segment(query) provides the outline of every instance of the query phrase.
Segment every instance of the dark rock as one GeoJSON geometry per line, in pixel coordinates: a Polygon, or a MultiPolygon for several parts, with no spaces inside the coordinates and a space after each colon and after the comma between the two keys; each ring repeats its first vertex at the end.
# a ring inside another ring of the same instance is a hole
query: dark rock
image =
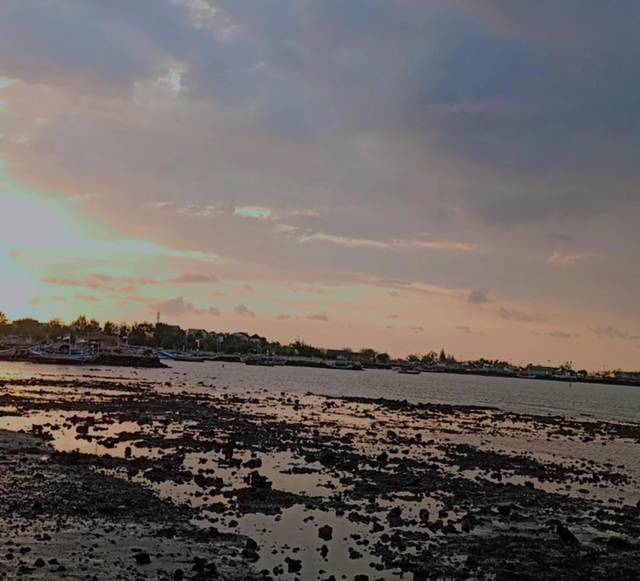
{"type": "Polygon", "coordinates": [[[560,523],[556,524],[556,533],[560,538],[564,542],[568,544],[580,544],[578,540],[574,534],[565,526],[560,523]]]}
{"type": "Polygon", "coordinates": [[[319,538],[325,541],[329,541],[332,539],[332,535],[333,531],[332,527],[328,525],[324,525],[326,526],[321,527],[318,532],[319,538]]]}
{"type": "Polygon", "coordinates": [[[284,560],[287,562],[287,569],[289,573],[296,573],[302,570],[302,561],[300,560],[296,560],[288,558],[284,560]]]}
{"type": "Polygon", "coordinates": [[[39,558],[35,561],[34,566],[40,568],[45,566],[46,564],[46,563],[43,558],[39,558]]]}
{"type": "Polygon", "coordinates": [[[143,565],[147,565],[151,563],[151,559],[148,553],[144,552],[140,552],[135,555],[135,559],[138,564],[143,565]]]}

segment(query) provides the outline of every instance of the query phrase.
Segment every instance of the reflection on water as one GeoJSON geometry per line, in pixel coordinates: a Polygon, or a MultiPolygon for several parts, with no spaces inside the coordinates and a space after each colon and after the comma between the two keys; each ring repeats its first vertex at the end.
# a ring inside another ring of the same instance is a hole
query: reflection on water
{"type": "Polygon", "coordinates": [[[287,392],[301,394],[309,392],[335,396],[358,396],[375,398],[404,399],[413,402],[422,402],[489,406],[522,413],[576,417],[589,417],[621,421],[640,422],[640,387],[577,384],[570,385],[560,382],[519,379],[425,373],[419,376],[399,375],[389,371],[371,370],[356,372],[290,367],[261,367],[238,364],[171,362],[172,368],[143,370],[120,368],[96,368],[52,366],[45,368],[31,364],[0,362],[0,372],[4,378],[34,376],[103,378],[113,380],[144,380],[171,384],[165,388],[173,391],[183,389],[206,391],[208,385],[243,393],[251,391],[287,392]]]}

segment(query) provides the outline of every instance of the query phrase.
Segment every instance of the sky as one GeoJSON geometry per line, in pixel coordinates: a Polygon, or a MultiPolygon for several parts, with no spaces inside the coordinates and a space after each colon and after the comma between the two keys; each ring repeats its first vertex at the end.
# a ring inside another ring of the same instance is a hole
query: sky
{"type": "Polygon", "coordinates": [[[0,309],[11,318],[72,319],[81,313],[118,322],[156,320],[214,331],[246,330],[288,343],[297,337],[328,348],[369,347],[398,356],[441,349],[464,359],[480,357],[557,364],[567,361],[589,369],[640,368],[640,80],[638,74],[640,4],[635,0],[539,0],[535,3],[502,0],[4,0],[0,7],[0,309]]]}

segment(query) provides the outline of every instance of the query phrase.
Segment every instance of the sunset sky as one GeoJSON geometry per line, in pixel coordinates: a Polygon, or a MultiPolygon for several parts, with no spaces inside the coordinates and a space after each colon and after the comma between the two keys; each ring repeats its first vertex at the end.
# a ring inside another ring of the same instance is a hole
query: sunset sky
{"type": "Polygon", "coordinates": [[[638,74],[640,3],[636,0],[295,0],[2,0],[0,9],[0,307],[10,318],[71,319],[81,313],[114,321],[154,320],[217,331],[246,330],[288,343],[298,337],[326,347],[372,347],[395,355],[444,349],[460,358],[499,357],[518,363],[571,361],[580,368],[640,368],[640,86],[638,74]]]}

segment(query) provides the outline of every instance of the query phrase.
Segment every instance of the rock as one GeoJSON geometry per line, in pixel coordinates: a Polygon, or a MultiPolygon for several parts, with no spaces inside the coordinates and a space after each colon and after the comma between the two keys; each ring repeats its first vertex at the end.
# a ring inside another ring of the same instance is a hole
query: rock
{"type": "Polygon", "coordinates": [[[325,541],[330,541],[332,538],[333,529],[330,525],[326,525],[322,527],[319,530],[318,534],[319,538],[325,541]]]}
{"type": "Polygon", "coordinates": [[[361,559],[363,555],[361,553],[350,547],[349,548],[348,550],[349,554],[349,558],[353,560],[361,559]]]}
{"type": "Polygon", "coordinates": [[[130,459],[132,456],[132,450],[130,446],[128,446],[125,448],[124,455],[126,459],[130,459]]]}
{"type": "Polygon", "coordinates": [[[624,551],[628,551],[632,549],[633,545],[627,540],[621,537],[610,537],[607,542],[607,546],[612,549],[617,550],[624,551]]]}
{"type": "Polygon", "coordinates": [[[136,561],[139,565],[147,565],[151,563],[151,559],[148,553],[144,552],[139,552],[134,557],[136,561]]]}
{"type": "Polygon", "coordinates": [[[574,534],[565,526],[560,523],[556,524],[556,533],[560,538],[564,542],[570,544],[580,544],[578,540],[574,534]]]}
{"type": "Polygon", "coordinates": [[[302,570],[302,561],[300,560],[291,559],[287,557],[285,560],[287,563],[287,569],[289,573],[296,573],[302,570]]]}
{"type": "Polygon", "coordinates": [[[172,579],[172,581],[182,581],[184,578],[184,574],[183,570],[179,569],[176,569],[173,574],[172,579]]]}
{"type": "Polygon", "coordinates": [[[272,489],[272,484],[270,480],[265,476],[260,475],[257,471],[253,470],[245,479],[245,481],[251,488],[266,489],[272,489]]]}
{"type": "Polygon", "coordinates": [[[323,544],[319,551],[320,551],[320,554],[323,559],[326,559],[329,551],[328,546],[323,544]]]}
{"type": "Polygon", "coordinates": [[[45,566],[46,564],[46,563],[43,558],[39,558],[35,561],[34,566],[40,568],[45,566]]]}
{"type": "Polygon", "coordinates": [[[248,538],[246,542],[245,547],[247,550],[255,551],[258,549],[258,545],[256,541],[250,538],[248,538]]]}
{"type": "Polygon", "coordinates": [[[354,581],[369,581],[369,576],[364,574],[359,574],[354,577],[354,581]]]}

